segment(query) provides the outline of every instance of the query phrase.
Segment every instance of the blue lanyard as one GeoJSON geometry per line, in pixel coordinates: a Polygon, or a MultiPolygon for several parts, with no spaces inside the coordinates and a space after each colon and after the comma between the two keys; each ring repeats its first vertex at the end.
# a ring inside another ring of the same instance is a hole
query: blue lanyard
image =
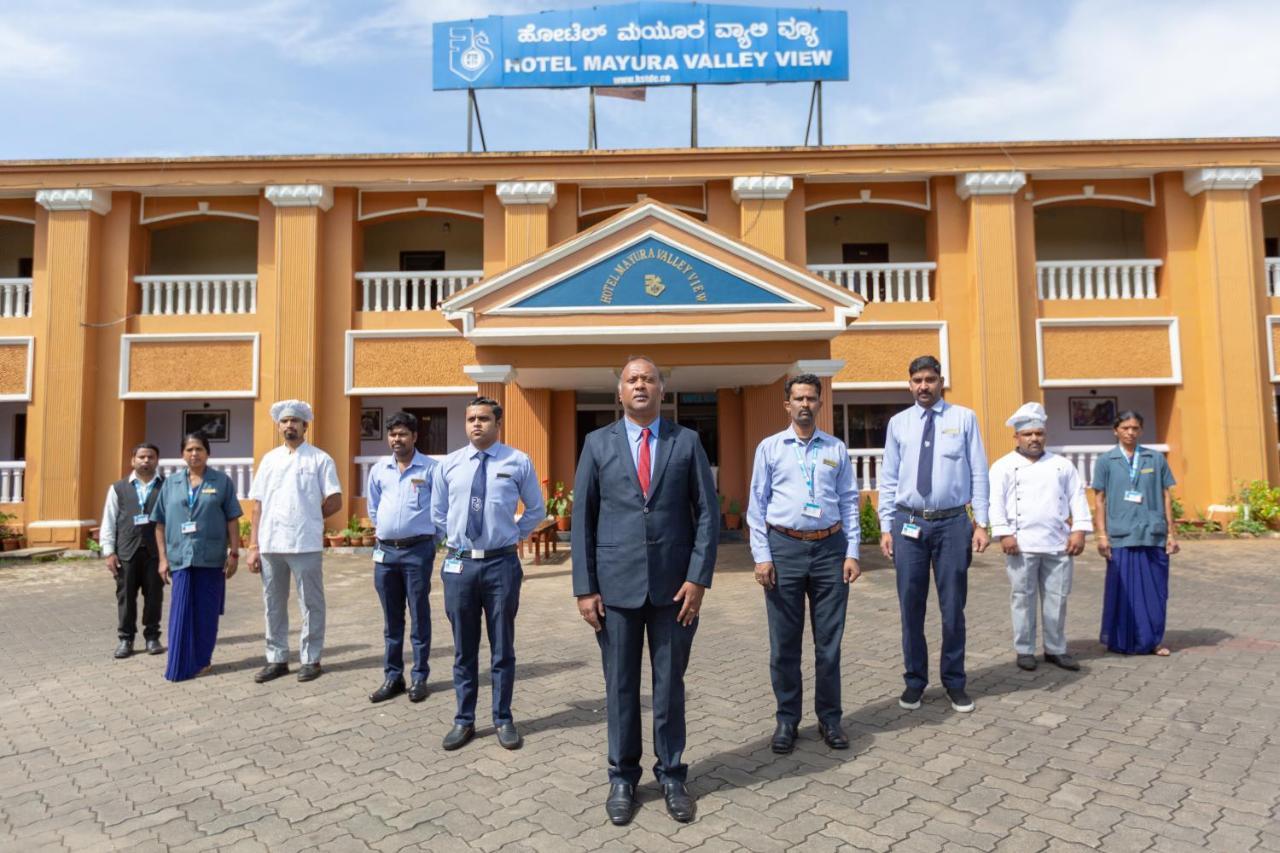
{"type": "Polygon", "coordinates": [[[791,445],[798,461],[808,489],[811,501],[815,496],[816,459],[806,466],[806,461],[809,455],[809,450],[818,438],[815,434],[806,445],[804,451],[800,451],[800,443],[798,439],[791,445]]]}
{"type": "Polygon", "coordinates": [[[141,481],[135,478],[133,482],[135,493],[138,498],[139,504],[145,508],[146,503],[150,493],[156,482],[155,478],[143,485],[141,481]]]}
{"type": "Polygon", "coordinates": [[[193,513],[198,501],[200,489],[204,486],[204,481],[194,486],[188,485],[187,506],[189,515],[193,513]]]}
{"type": "Polygon", "coordinates": [[[1140,462],[1139,458],[1141,449],[1140,445],[1135,445],[1135,449],[1129,464],[1129,478],[1132,486],[1136,487],[1139,477],[1140,472],[1139,468],[1140,462]]]}

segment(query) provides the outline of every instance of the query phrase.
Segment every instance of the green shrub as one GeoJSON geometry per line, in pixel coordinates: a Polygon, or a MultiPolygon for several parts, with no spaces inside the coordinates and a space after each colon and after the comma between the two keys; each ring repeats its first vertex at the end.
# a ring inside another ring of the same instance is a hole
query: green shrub
{"type": "Polygon", "coordinates": [[[870,497],[867,497],[864,502],[860,511],[860,523],[861,541],[865,543],[874,543],[879,541],[881,534],[880,525],[877,513],[870,497]]]}

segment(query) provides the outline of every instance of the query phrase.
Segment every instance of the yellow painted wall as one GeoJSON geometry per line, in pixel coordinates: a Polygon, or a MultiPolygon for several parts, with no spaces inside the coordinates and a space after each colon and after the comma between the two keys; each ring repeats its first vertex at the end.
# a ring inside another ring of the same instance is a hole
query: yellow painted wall
{"type": "Polygon", "coordinates": [[[1049,326],[1043,329],[1044,372],[1046,380],[1149,379],[1167,379],[1173,376],[1172,356],[1169,344],[1169,329],[1164,326],[1112,326],[1098,327],[1076,326],[1061,327],[1049,326]]]}
{"type": "Polygon", "coordinates": [[[475,347],[462,337],[378,337],[374,338],[356,338],[353,343],[353,386],[360,388],[467,386],[475,383],[461,371],[463,366],[476,364],[475,347]]]}
{"type": "Polygon", "coordinates": [[[926,354],[932,354],[940,358],[942,354],[938,330],[933,328],[891,329],[879,329],[872,327],[861,329],[855,327],[832,341],[832,358],[845,360],[845,365],[834,378],[834,382],[898,383],[906,387],[908,366],[915,357],[926,354]]]}

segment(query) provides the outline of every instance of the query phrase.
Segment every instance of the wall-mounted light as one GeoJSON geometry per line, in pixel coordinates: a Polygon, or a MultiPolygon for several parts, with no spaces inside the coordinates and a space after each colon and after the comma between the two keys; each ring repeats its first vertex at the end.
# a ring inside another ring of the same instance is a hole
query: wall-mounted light
{"type": "Polygon", "coordinates": [[[442,223],[442,231],[447,234],[451,232],[451,223],[447,220],[442,223]]]}

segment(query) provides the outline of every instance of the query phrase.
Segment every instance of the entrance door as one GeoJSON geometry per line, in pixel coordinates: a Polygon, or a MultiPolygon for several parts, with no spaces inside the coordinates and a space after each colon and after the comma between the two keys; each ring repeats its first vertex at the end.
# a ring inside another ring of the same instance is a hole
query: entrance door
{"type": "Polygon", "coordinates": [[[426,455],[444,455],[448,453],[447,438],[447,408],[407,408],[403,410],[415,416],[418,420],[419,426],[416,449],[426,455]]]}
{"type": "Polygon", "coordinates": [[[718,467],[718,411],[717,394],[713,392],[682,392],[677,394],[674,416],[677,423],[698,433],[699,438],[712,467],[718,467]]]}

